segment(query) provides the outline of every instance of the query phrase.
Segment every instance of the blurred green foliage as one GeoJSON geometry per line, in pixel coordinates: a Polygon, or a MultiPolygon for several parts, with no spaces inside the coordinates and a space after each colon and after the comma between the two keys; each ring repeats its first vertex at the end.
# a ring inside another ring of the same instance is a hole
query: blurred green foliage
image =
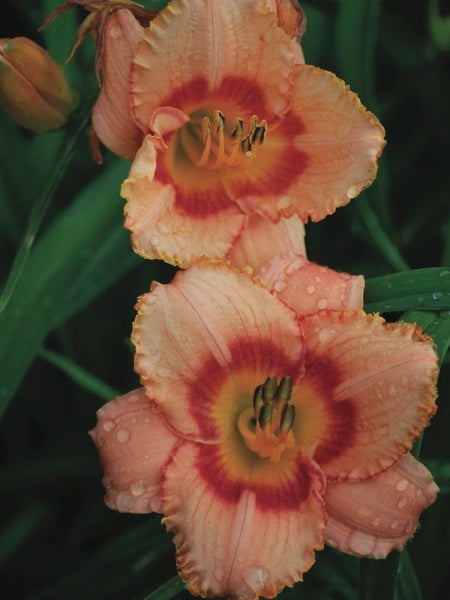
{"type": "MultiPolygon", "coordinates": [[[[106,153],[104,166],[98,168],[91,159],[85,132],[76,131],[97,91],[93,65],[94,44],[87,38],[66,72],[80,98],[80,107],[65,131],[37,136],[16,127],[0,113],[0,278],[6,282],[20,246],[26,249],[0,318],[0,404],[2,413],[0,444],[1,459],[0,596],[5,599],[164,600],[189,597],[176,574],[171,542],[156,516],[119,515],[104,508],[97,454],[86,433],[95,423],[95,412],[111,395],[137,386],[128,339],[137,296],[147,290],[151,280],[169,281],[175,271],[163,263],[140,260],[132,253],[127,232],[123,231],[119,185],[129,166],[106,153]],[[34,211],[35,233],[24,245],[34,211]],[[65,163],[60,158],[72,142],[74,146],[65,163]]],[[[449,572],[450,408],[448,403],[450,380],[445,354],[450,341],[450,246],[448,136],[450,130],[448,60],[448,16],[437,0],[383,2],[376,0],[304,0],[309,25],[303,41],[306,61],[333,71],[346,80],[384,124],[388,141],[375,184],[349,205],[322,222],[307,227],[307,245],[310,259],[337,269],[369,277],[366,293],[367,309],[385,313],[390,320],[402,317],[416,321],[435,339],[442,362],[439,411],[422,440],[421,455],[443,490],[436,503],[424,513],[419,530],[403,554],[394,553],[385,561],[362,561],[327,548],[303,581],[280,597],[322,600],[442,600],[450,587],[449,572]]],[[[46,30],[37,31],[46,16],[59,2],[55,0],[3,0],[0,10],[0,38],[25,35],[43,44],[61,64],[67,57],[83,14],[80,8],[65,13],[46,30]]],[[[165,2],[144,2],[149,7],[160,8],[165,2]]]]}

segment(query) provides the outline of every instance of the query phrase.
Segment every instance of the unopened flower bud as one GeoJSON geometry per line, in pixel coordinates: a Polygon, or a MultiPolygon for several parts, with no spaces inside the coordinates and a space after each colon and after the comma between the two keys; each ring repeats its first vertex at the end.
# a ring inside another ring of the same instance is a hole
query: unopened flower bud
{"type": "Polygon", "coordinates": [[[24,37],[0,39],[0,107],[18,124],[39,133],[55,130],[63,125],[75,104],[75,98],[70,86],[65,77],[63,70],[44,49],[29,39],[24,37]]]}

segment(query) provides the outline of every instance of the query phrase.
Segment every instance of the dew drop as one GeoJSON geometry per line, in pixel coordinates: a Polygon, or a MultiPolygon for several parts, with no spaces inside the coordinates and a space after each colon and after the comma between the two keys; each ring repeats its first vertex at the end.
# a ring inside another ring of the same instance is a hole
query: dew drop
{"type": "Polygon", "coordinates": [[[113,430],[115,426],[115,422],[109,419],[103,422],[103,429],[108,432],[112,431],[113,430]]]}
{"type": "Polygon", "coordinates": [[[310,295],[314,294],[316,291],[316,290],[315,286],[309,285],[308,285],[306,289],[307,293],[310,295]]]}
{"type": "Polygon", "coordinates": [[[406,497],[401,497],[398,503],[398,508],[402,509],[403,508],[406,506],[407,502],[408,501],[406,497]]]}
{"type": "Polygon", "coordinates": [[[130,485],[130,490],[132,495],[135,496],[140,496],[144,494],[146,490],[146,488],[145,484],[143,480],[138,480],[140,481],[132,482],[130,485]]]}
{"type": "Polygon", "coordinates": [[[391,522],[390,526],[392,529],[396,529],[398,526],[399,525],[399,521],[395,519],[391,522]]]}
{"type": "Polygon", "coordinates": [[[162,235],[166,235],[169,233],[169,229],[167,225],[163,223],[159,222],[156,225],[156,226],[158,230],[162,235]]]}
{"type": "Polygon", "coordinates": [[[408,487],[409,486],[409,482],[405,479],[400,479],[396,485],[396,490],[400,492],[404,492],[408,487]]]}
{"type": "Polygon", "coordinates": [[[264,569],[252,567],[249,567],[243,570],[242,574],[245,580],[248,584],[252,590],[259,590],[263,587],[266,582],[268,578],[268,574],[264,569]]]}
{"type": "Polygon", "coordinates": [[[380,525],[382,520],[381,517],[375,517],[372,522],[372,526],[377,527],[380,525]]]}
{"type": "Polygon", "coordinates": [[[337,542],[331,539],[327,539],[326,541],[327,545],[328,545],[332,548],[336,548],[337,546],[337,542]]]}
{"type": "Polygon", "coordinates": [[[118,39],[118,38],[122,37],[122,31],[120,27],[111,27],[110,31],[109,32],[110,37],[114,39],[118,39]]]}
{"type": "Polygon", "coordinates": [[[158,299],[156,295],[152,294],[146,298],[146,302],[149,304],[153,304],[157,302],[158,299]]]}
{"type": "Polygon", "coordinates": [[[397,387],[394,385],[392,384],[388,386],[388,394],[393,397],[397,394],[397,387]]]}
{"type": "Polygon", "coordinates": [[[146,460],[146,461],[150,459],[150,454],[145,454],[144,456],[144,460],[146,460]]]}
{"type": "Polygon", "coordinates": [[[134,501],[130,495],[124,492],[120,492],[117,497],[116,502],[118,510],[124,512],[129,511],[134,505],[134,501]]]}
{"type": "Polygon", "coordinates": [[[360,517],[366,517],[370,515],[370,510],[365,507],[360,507],[357,512],[360,517]]]}
{"type": "Polygon", "coordinates": [[[106,489],[110,489],[112,486],[112,476],[109,474],[105,474],[102,479],[102,484],[105,488],[106,489]]]}
{"type": "Polygon", "coordinates": [[[291,275],[295,273],[301,268],[304,263],[301,259],[295,259],[285,270],[285,271],[287,275],[291,275]]]}
{"type": "Polygon", "coordinates": [[[286,282],[282,280],[279,280],[275,282],[274,287],[275,291],[278,292],[282,292],[287,286],[286,282]]]}
{"type": "Polygon", "coordinates": [[[318,308],[322,310],[323,309],[327,308],[328,304],[328,301],[325,299],[323,298],[318,301],[318,308]]]}
{"type": "Polygon", "coordinates": [[[443,294],[440,292],[433,292],[432,297],[434,300],[438,300],[443,297],[443,294]]]}
{"type": "Polygon", "coordinates": [[[422,496],[423,494],[422,490],[421,489],[417,489],[416,492],[416,497],[418,498],[422,496]]]}
{"type": "Polygon", "coordinates": [[[219,567],[217,567],[214,571],[214,575],[217,580],[219,581],[222,579],[223,575],[223,570],[219,567]]]}
{"type": "Polygon", "coordinates": [[[370,537],[356,538],[349,540],[348,545],[351,551],[359,555],[364,556],[370,554],[373,550],[375,542],[374,538],[371,535],[370,537]]]}
{"type": "Polygon", "coordinates": [[[160,352],[156,352],[152,354],[151,358],[152,362],[156,363],[157,362],[161,359],[161,354],[160,352]]]}
{"type": "Polygon", "coordinates": [[[158,246],[160,244],[160,240],[156,235],[155,237],[154,235],[150,237],[150,242],[152,246],[158,246]]]}
{"type": "Polygon", "coordinates": [[[126,443],[130,438],[130,434],[129,430],[125,429],[126,428],[122,428],[118,430],[117,435],[117,439],[119,443],[126,443]]]}

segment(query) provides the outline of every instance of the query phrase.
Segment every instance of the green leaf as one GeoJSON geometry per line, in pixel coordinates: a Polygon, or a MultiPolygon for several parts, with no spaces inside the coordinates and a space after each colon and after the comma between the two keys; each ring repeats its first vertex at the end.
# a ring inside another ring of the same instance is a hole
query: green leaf
{"type": "Polygon", "coordinates": [[[407,550],[404,550],[400,556],[397,580],[397,583],[394,595],[394,600],[422,600],[422,595],[419,584],[412,561],[407,550]]]}
{"type": "Polygon", "coordinates": [[[106,401],[110,400],[120,394],[118,392],[102,381],[85,370],[73,361],[67,357],[42,348],[39,352],[39,356],[58,368],[66,374],[76,383],[93,394],[106,401]]]}
{"type": "Polygon", "coordinates": [[[376,561],[369,559],[360,559],[360,577],[359,600],[390,600],[393,598],[396,582],[396,577],[399,561],[399,552],[393,552],[385,559],[376,561]]]}
{"type": "Polygon", "coordinates": [[[118,200],[119,187],[128,170],[128,164],[123,161],[116,161],[91,183],[60,216],[34,249],[13,292],[9,303],[0,318],[0,329],[2,333],[0,340],[0,415],[4,411],[48,333],[119,278],[140,260],[130,250],[129,236],[123,228],[122,204],[118,200]]]}
{"type": "Polygon", "coordinates": [[[366,280],[365,295],[365,310],[369,312],[383,312],[413,310],[450,310],[450,269],[437,267],[423,269],[411,270],[370,279],[366,280]]]}
{"type": "Polygon", "coordinates": [[[181,592],[185,589],[185,585],[183,581],[176,575],[167,581],[151,593],[144,597],[142,600],[171,600],[177,596],[181,592]]]}

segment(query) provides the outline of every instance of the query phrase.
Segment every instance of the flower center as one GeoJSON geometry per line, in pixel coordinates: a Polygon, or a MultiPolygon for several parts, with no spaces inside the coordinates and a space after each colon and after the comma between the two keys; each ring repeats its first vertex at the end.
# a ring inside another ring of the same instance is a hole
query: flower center
{"type": "Polygon", "coordinates": [[[190,122],[180,130],[180,142],[186,154],[195,166],[215,170],[226,168],[235,168],[243,170],[249,167],[255,156],[255,148],[263,143],[267,132],[267,124],[265,120],[260,121],[255,114],[251,118],[248,127],[244,129],[244,121],[237,117],[234,124],[231,128],[226,122],[224,114],[219,110],[215,110],[212,119],[208,116],[191,115],[190,122]]]}
{"type": "Polygon", "coordinates": [[[292,429],[295,419],[295,407],[289,403],[292,391],[292,382],[290,377],[283,377],[278,385],[276,377],[268,377],[264,383],[256,387],[253,398],[253,408],[246,408],[240,415],[238,421],[238,429],[248,447],[263,458],[269,458],[272,462],[279,463],[282,453],[287,449],[291,448],[296,444],[292,429]]]}

